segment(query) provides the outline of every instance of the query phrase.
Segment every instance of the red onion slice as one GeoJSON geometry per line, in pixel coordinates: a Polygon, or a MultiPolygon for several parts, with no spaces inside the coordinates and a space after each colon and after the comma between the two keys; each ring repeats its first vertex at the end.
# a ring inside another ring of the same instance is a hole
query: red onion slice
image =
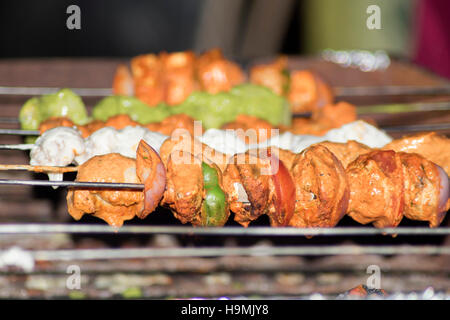
{"type": "Polygon", "coordinates": [[[450,196],[449,179],[449,178],[444,170],[440,166],[435,164],[438,170],[440,179],[439,200],[437,208],[438,208],[438,213],[440,213],[445,214],[445,213],[448,209],[449,205],[447,203],[450,196]]]}
{"type": "Polygon", "coordinates": [[[138,176],[144,184],[144,209],[138,216],[142,219],[155,210],[162,198],[166,187],[166,169],[158,153],[148,144],[143,140],[141,140],[137,149],[136,162],[136,170],[138,176]]]}

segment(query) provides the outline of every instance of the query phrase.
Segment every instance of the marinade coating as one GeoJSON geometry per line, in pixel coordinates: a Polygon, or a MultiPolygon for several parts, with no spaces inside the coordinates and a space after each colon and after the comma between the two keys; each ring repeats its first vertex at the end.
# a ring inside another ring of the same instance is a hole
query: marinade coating
{"type": "Polygon", "coordinates": [[[344,168],[341,163],[326,147],[320,145],[316,145],[308,148],[295,157],[291,172],[296,188],[296,200],[294,214],[290,221],[289,225],[296,227],[334,227],[346,212],[349,198],[349,188],[344,168]]]}
{"type": "MultiPolygon", "coordinates": [[[[122,226],[124,221],[129,220],[141,213],[144,208],[144,194],[141,190],[134,191],[124,190],[68,188],[67,201],[69,214],[78,221],[85,214],[90,214],[104,220],[110,225],[116,227],[122,226]]],[[[99,182],[124,183],[142,183],[136,173],[136,160],[114,153],[93,157],[80,166],[77,175],[76,181],[99,182]]]]}

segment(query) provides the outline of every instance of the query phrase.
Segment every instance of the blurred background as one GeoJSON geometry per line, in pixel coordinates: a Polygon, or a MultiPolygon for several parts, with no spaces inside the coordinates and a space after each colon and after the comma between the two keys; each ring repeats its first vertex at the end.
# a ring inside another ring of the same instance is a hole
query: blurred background
{"type": "Polygon", "coordinates": [[[86,0],[32,1],[17,0],[0,2],[0,58],[25,57],[82,57],[91,56],[114,57],[128,57],[148,52],[192,50],[199,52],[212,47],[220,47],[226,55],[243,61],[257,57],[275,55],[279,53],[294,54],[316,54],[327,48],[338,50],[365,49],[370,50],[385,50],[393,56],[413,61],[443,76],[450,78],[450,0],[310,0],[194,0],[190,1],[168,0],[130,0],[126,1],[112,0],[86,0]],[[69,16],[66,12],[67,7],[74,4],[81,8],[81,30],[67,30],[66,21],[69,16]],[[381,10],[381,30],[369,30],[366,26],[366,21],[370,14],[366,13],[367,6],[377,4],[381,10]]]}

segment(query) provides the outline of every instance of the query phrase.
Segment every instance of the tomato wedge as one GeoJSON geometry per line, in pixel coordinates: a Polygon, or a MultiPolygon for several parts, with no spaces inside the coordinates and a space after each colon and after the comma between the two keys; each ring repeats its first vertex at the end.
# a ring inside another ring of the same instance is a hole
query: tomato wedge
{"type": "Polygon", "coordinates": [[[270,214],[271,226],[287,226],[294,213],[295,205],[295,186],[289,171],[280,159],[274,155],[272,155],[269,148],[268,153],[268,159],[270,160],[271,170],[271,176],[275,190],[274,207],[275,205],[275,214],[270,214]]]}

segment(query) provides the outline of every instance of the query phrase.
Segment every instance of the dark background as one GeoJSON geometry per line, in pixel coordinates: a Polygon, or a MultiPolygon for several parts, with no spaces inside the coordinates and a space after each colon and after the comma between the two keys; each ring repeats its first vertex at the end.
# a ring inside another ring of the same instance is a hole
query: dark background
{"type": "MultiPolygon", "coordinates": [[[[182,1],[178,0],[154,0],[150,1],[136,0],[121,1],[117,0],[89,0],[31,1],[0,1],[0,32],[1,44],[0,57],[36,57],[59,56],[103,56],[108,57],[131,56],[147,52],[170,51],[195,50],[195,38],[203,8],[207,0],[182,1]],[[69,16],[65,9],[73,3],[81,7],[81,30],[70,30],[66,28],[66,21],[69,16]]],[[[286,25],[280,44],[280,52],[289,53],[297,53],[301,52],[298,15],[294,14],[301,5],[301,1],[293,1],[291,8],[292,14],[288,14],[286,25]]],[[[239,21],[244,24],[253,1],[246,1],[240,12],[239,21]]]]}
{"type": "Polygon", "coordinates": [[[220,47],[228,58],[244,61],[263,56],[273,56],[280,53],[291,54],[316,54],[327,48],[338,50],[364,49],[369,50],[384,50],[396,57],[408,59],[450,79],[450,1],[446,0],[149,0],[44,0],[40,1],[12,0],[0,0],[0,58],[49,57],[128,57],[150,52],[191,50],[198,52],[215,47],[220,47]],[[383,16],[383,30],[366,32],[366,7],[371,4],[380,5],[383,16]],[[66,28],[67,7],[74,4],[81,8],[81,30],[70,30],[66,28]]]}
{"type": "Polygon", "coordinates": [[[1,57],[57,56],[127,56],[145,52],[164,50],[183,50],[191,47],[199,11],[202,1],[184,1],[168,0],[148,1],[132,0],[128,1],[108,0],[91,1],[87,0],[75,1],[28,1],[21,0],[17,1],[2,1],[0,7],[0,34],[2,41],[1,57]],[[81,9],[81,30],[67,30],[66,25],[66,19],[70,16],[66,12],[66,8],[72,4],[77,4],[81,9]]]}

